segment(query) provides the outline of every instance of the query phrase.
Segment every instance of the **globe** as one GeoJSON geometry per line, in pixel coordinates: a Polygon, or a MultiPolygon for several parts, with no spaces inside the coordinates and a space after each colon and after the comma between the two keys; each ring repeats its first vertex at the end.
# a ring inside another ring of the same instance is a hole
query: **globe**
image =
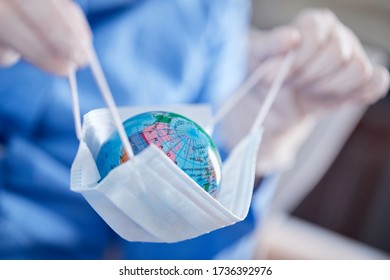
{"type": "MultiPolygon", "coordinates": [[[[181,115],[171,112],[157,111],[153,111],[136,115],[126,120],[123,124],[135,156],[152,144],[156,145],[159,148],[182,170],[188,175],[201,187],[215,198],[221,186],[222,165],[220,155],[216,146],[208,134],[197,124],[191,120],[181,115]]],[[[119,137],[118,133],[114,132],[103,144],[97,156],[96,163],[102,179],[112,170],[129,159],[129,157],[125,151],[119,137]]]]}

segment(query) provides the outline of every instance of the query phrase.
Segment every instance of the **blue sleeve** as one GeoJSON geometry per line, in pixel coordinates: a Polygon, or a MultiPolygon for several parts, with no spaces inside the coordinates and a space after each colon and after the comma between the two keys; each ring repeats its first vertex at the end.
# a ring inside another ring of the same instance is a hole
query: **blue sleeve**
{"type": "Polygon", "coordinates": [[[208,46],[209,68],[203,84],[199,102],[210,102],[215,107],[220,105],[241,83],[246,73],[246,67],[247,57],[246,44],[250,20],[250,5],[249,1],[241,1],[230,0],[226,1],[216,1],[212,8],[207,36],[208,46]]]}
{"type": "Polygon", "coordinates": [[[110,1],[104,0],[76,0],[80,6],[84,11],[87,14],[101,13],[106,11],[109,10],[121,9],[124,7],[129,7],[133,5],[140,4],[140,2],[144,1],[146,0],[108,0],[110,1]]]}
{"type": "Polygon", "coordinates": [[[20,62],[14,66],[0,70],[0,259],[51,259],[96,258],[101,257],[109,235],[108,228],[83,198],[69,191],[69,174],[70,162],[77,148],[77,139],[75,139],[71,110],[69,89],[65,80],[47,74],[24,62],[20,62]],[[91,235],[92,231],[99,231],[99,234],[91,235]]]}
{"type": "Polygon", "coordinates": [[[9,68],[4,68],[0,70],[0,139],[5,142],[8,135],[18,132],[25,135],[32,133],[32,129],[35,127],[36,123],[39,118],[39,114],[47,101],[45,97],[45,90],[53,79],[47,74],[34,68],[34,67],[26,63],[19,63],[9,68]]]}
{"type": "MultiPolygon", "coordinates": [[[[47,75],[22,62],[9,68],[2,68],[0,71],[0,239],[5,242],[10,243],[7,232],[8,224],[4,221],[8,211],[3,203],[8,200],[9,187],[7,183],[9,170],[7,164],[7,158],[10,139],[17,135],[31,135],[36,127],[39,116],[43,108],[45,89],[50,81],[47,75]]],[[[4,251],[5,245],[0,241],[0,251],[4,251]]]]}
{"type": "MultiPolygon", "coordinates": [[[[242,83],[246,74],[247,56],[247,40],[250,21],[250,5],[249,1],[241,1],[229,0],[222,3],[218,2],[213,7],[207,35],[209,63],[200,93],[199,98],[197,102],[211,104],[214,112],[227,100],[242,83]]],[[[223,160],[228,156],[229,150],[226,146],[223,140],[223,134],[220,129],[221,127],[217,126],[214,131],[213,138],[219,148],[220,153],[223,160]]]]}

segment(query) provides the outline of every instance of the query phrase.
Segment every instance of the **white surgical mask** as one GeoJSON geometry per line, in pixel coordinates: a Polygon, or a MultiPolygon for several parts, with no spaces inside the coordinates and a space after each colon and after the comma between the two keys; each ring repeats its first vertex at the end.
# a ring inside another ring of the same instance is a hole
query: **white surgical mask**
{"type": "MultiPolygon", "coordinates": [[[[196,237],[214,230],[231,225],[245,218],[250,206],[255,175],[257,152],[260,144],[262,133],[261,124],[266,114],[262,112],[251,130],[238,144],[223,163],[221,189],[216,199],[210,195],[176,165],[156,146],[148,146],[144,151],[112,170],[102,180],[95,162],[98,153],[105,142],[118,125],[118,118],[122,121],[140,113],[154,110],[173,112],[187,117],[211,133],[215,120],[210,127],[210,120],[214,120],[208,105],[188,105],[133,107],[114,108],[117,117],[111,117],[114,105],[107,102],[110,110],[104,109],[93,110],[84,116],[82,129],[79,123],[79,116],[75,115],[77,134],[81,143],[71,169],[71,190],[81,193],[89,203],[111,228],[123,238],[130,241],[157,242],[176,242],[196,237]]],[[[91,65],[97,80],[103,79],[98,64],[91,65]]],[[[286,73],[282,73],[279,83],[272,87],[275,96],[282,83],[286,73]]],[[[104,81],[99,83],[102,92],[109,90],[104,81]]],[[[72,92],[76,92],[73,77],[71,80],[72,92]]],[[[263,111],[267,112],[272,103],[272,99],[266,107],[263,111]]],[[[75,101],[75,113],[78,109],[78,105],[75,101]]]]}

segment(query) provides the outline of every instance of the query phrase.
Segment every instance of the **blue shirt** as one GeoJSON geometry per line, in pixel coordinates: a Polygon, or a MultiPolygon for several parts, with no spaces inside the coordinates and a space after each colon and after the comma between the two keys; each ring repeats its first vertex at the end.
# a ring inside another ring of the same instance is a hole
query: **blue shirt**
{"type": "MultiPolygon", "coordinates": [[[[79,194],[71,192],[69,188],[70,166],[76,153],[78,145],[74,130],[70,92],[65,79],[53,76],[21,61],[12,67],[0,71],[0,258],[47,259],[98,259],[107,257],[107,248],[120,248],[120,254],[114,254],[115,258],[153,259],[162,258],[209,259],[253,229],[254,219],[251,212],[245,221],[195,239],[175,244],[147,244],[123,241],[109,228],[79,194]]],[[[173,1],[145,0],[80,0],[79,4],[86,14],[94,35],[94,44],[116,101],[118,105],[161,104],[207,102],[215,106],[236,88],[244,76],[245,55],[242,49],[249,16],[247,2],[243,0],[212,0],[173,1]]],[[[104,105],[89,70],[85,69],[78,72],[81,109],[82,114],[104,105]]]]}

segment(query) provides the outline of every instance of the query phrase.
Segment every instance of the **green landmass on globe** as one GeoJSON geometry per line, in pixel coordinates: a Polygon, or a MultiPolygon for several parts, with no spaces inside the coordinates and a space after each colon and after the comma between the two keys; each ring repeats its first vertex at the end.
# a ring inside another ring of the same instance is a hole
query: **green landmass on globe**
{"type": "MultiPolygon", "coordinates": [[[[191,120],[181,115],[175,113],[160,111],[153,111],[136,115],[126,120],[123,124],[135,156],[145,149],[151,144],[155,145],[163,151],[168,157],[200,186],[211,195],[215,198],[220,188],[222,169],[221,159],[217,148],[210,136],[197,124],[191,120]]],[[[97,156],[96,163],[102,179],[113,169],[128,160],[129,158],[123,147],[117,132],[114,132],[103,144],[97,156]]]]}

